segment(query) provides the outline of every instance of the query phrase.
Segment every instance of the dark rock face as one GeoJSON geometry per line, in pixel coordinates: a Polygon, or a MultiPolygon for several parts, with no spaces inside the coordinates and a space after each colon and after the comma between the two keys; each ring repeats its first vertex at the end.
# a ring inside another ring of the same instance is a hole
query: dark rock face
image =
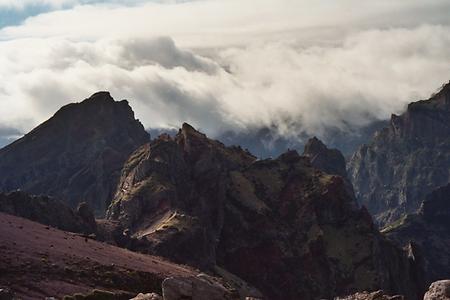
{"type": "Polygon", "coordinates": [[[32,196],[22,192],[11,192],[13,193],[0,194],[0,211],[8,214],[21,217],[66,231],[89,234],[96,232],[96,224],[92,213],[85,203],[79,207],[83,207],[81,211],[74,212],[71,208],[55,199],[45,196],[32,196]]]}
{"type": "Polygon", "coordinates": [[[385,229],[384,232],[388,237],[404,246],[412,241],[420,247],[425,262],[426,270],[426,281],[429,283],[444,278],[450,278],[450,184],[434,191],[427,196],[418,213],[414,214],[408,215],[395,224],[385,229]]]}
{"type": "Polygon", "coordinates": [[[174,140],[167,136],[163,136],[137,150],[125,165],[115,198],[108,211],[108,218],[115,220],[119,220],[124,227],[130,229],[138,238],[145,237],[152,242],[152,251],[170,257],[176,261],[193,264],[210,265],[215,261],[216,238],[221,229],[223,216],[221,208],[226,198],[226,179],[228,170],[236,169],[247,166],[255,160],[253,156],[236,147],[227,148],[219,142],[207,139],[206,136],[196,131],[189,124],[185,124],[174,140]]]}
{"type": "Polygon", "coordinates": [[[51,118],[33,130],[22,138],[0,150],[0,191],[11,191],[19,189],[35,194],[43,194],[53,196],[65,202],[74,208],[81,202],[87,202],[99,214],[104,213],[112,197],[120,175],[120,171],[124,163],[131,153],[149,140],[149,136],[139,121],[135,120],[133,111],[126,101],[115,102],[107,92],[101,92],[95,94],[81,103],[70,104],[62,108],[51,118]]]}
{"type": "Polygon", "coordinates": [[[443,87],[441,91],[428,100],[411,103],[405,113],[400,116],[392,115],[390,126],[377,133],[370,144],[361,147],[353,156],[348,165],[348,171],[358,199],[375,217],[379,224],[384,225],[399,219],[402,215],[416,211],[427,194],[438,187],[447,184],[450,180],[450,83],[443,87]]]}
{"type": "Polygon", "coordinates": [[[303,156],[309,157],[313,167],[323,171],[324,172],[333,175],[338,175],[344,178],[347,178],[346,163],[345,159],[341,152],[336,149],[330,149],[318,139],[315,137],[310,139],[305,146],[303,156]]]}
{"type": "Polygon", "coordinates": [[[379,234],[366,210],[357,208],[342,178],[324,173],[312,167],[309,158],[299,156],[296,151],[286,152],[277,159],[256,161],[251,154],[237,147],[226,147],[218,141],[211,140],[185,123],[175,138],[163,136],[137,150],[125,165],[117,192],[107,214],[109,219],[119,221],[132,237],[142,241],[135,249],[168,257],[176,261],[213,270],[217,265],[240,277],[262,291],[270,299],[315,299],[347,294],[360,290],[373,290],[382,289],[388,292],[405,294],[410,299],[418,299],[420,286],[411,275],[416,266],[414,261],[379,234]]]}

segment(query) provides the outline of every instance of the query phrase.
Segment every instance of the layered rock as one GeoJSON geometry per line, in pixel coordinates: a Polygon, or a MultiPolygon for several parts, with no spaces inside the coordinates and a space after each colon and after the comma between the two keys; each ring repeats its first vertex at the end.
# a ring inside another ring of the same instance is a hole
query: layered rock
{"type": "MultiPolygon", "coordinates": [[[[262,291],[270,299],[314,299],[347,294],[360,290],[373,290],[382,289],[388,292],[405,294],[410,299],[417,299],[422,287],[412,275],[417,267],[413,257],[408,258],[404,252],[397,248],[379,234],[366,210],[357,208],[343,178],[322,172],[312,166],[309,158],[300,156],[294,151],[290,151],[273,160],[257,160],[249,153],[237,147],[226,147],[218,141],[211,140],[185,123],[175,138],[163,136],[137,150],[125,165],[115,197],[108,211],[108,218],[119,222],[130,236],[141,242],[135,244],[136,249],[165,256],[179,262],[190,264],[213,271],[217,265],[243,279],[262,291]]],[[[260,295],[249,295],[259,299],[260,295]]]]}
{"type": "Polygon", "coordinates": [[[417,214],[410,214],[388,227],[383,231],[388,237],[404,246],[408,245],[412,241],[420,247],[425,262],[426,278],[428,283],[444,278],[450,278],[450,184],[437,189],[428,195],[417,214]]]}
{"type": "Polygon", "coordinates": [[[384,225],[396,221],[405,214],[415,212],[420,206],[425,196],[436,188],[450,182],[450,82],[428,100],[411,103],[404,114],[392,116],[390,126],[378,132],[370,143],[361,147],[353,156],[348,165],[348,171],[358,199],[375,217],[379,224],[384,225]]]}
{"type": "Polygon", "coordinates": [[[123,164],[132,152],[150,140],[148,135],[139,121],[134,118],[134,114],[127,101],[115,102],[108,92],[99,92],[80,103],[74,103],[63,107],[51,118],[27,134],[22,138],[0,150],[0,191],[8,192],[18,189],[35,194],[41,194],[53,196],[75,208],[80,202],[88,202],[95,210],[99,214],[103,213],[111,200],[118,181],[123,164]]]}

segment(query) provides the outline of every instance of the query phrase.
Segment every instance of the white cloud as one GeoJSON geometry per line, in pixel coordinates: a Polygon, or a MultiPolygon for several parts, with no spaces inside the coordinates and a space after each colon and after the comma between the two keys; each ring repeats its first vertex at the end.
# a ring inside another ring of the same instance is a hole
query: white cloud
{"type": "MultiPolygon", "coordinates": [[[[132,4],[132,5],[149,1],[144,0],[0,0],[0,8],[15,9],[24,9],[28,7],[46,7],[54,9],[58,9],[72,7],[79,5],[90,4],[118,4],[127,5],[132,4]]],[[[160,1],[164,2],[165,0],[152,0],[157,2],[160,1]]]]}
{"type": "MultiPolygon", "coordinates": [[[[23,25],[0,29],[0,127],[15,128],[24,132],[46,119],[61,106],[69,102],[78,101],[99,90],[110,90],[117,99],[128,98],[138,116],[147,127],[176,127],[186,120],[215,136],[223,130],[275,125],[284,136],[295,136],[303,133],[321,136],[329,127],[345,129],[363,125],[371,120],[386,118],[393,112],[400,112],[408,102],[429,96],[440,84],[449,79],[450,46],[449,1],[443,0],[418,1],[383,0],[370,2],[351,0],[334,1],[323,0],[311,2],[304,0],[215,0],[186,2],[162,1],[158,4],[143,1],[135,6],[124,6],[115,1],[115,5],[81,5],[83,1],[64,1],[41,0],[57,5],[65,3],[73,8],[39,15],[28,19],[23,25]]],[[[4,6],[10,0],[0,0],[4,6]]]]}
{"type": "Polygon", "coordinates": [[[214,135],[226,129],[276,125],[284,136],[291,136],[303,133],[321,135],[330,127],[344,129],[365,124],[370,120],[386,118],[393,112],[400,112],[409,101],[426,98],[442,83],[449,79],[450,44],[450,28],[442,26],[423,26],[411,29],[370,30],[349,36],[340,45],[303,47],[294,42],[267,42],[246,47],[221,49],[212,60],[178,48],[168,38],[125,40],[103,40],[95,42],[73,42],[63,39],[18,40],[0,43],[0,80],[5,83],[0,90],[0,122],[11,127],[27,130],[47,118],[60,106],[87,96],[98,90],[110,90],[117,99],[128,98],[138,116],[147,127],[165,127],[178,126],[186,120],[214,135]],[[229,73],[218,65],[226,65],[229,73]]]}
{"type": "Polygon", "coordinates": [[[60,8],[65,6],[66,5],[70,5],[81,4],[82,2],[86,2],[88,1],[66,0],[0,0],[0,7],[3,7],[17,9],[22,9],[28,6],[47,6],[56,8],[60,8]]]}
{"type": "Polygon", "coordinates": [[[163,1],[158,3],[146,1],[134,6],[93,4],[76,6],[72,9],[56,11],[39,15],[28,19],[23,25],[5,28],[0,31],[0,40],[30,37],[61,37],[73,40],[95,40],[103,38],[144,38],[160,36],[170,36],[182,47],[200,48],[247,44],[264,38],[273,40],[300,39],[305,43],[330,42],[340,42],[344,33],[375,27],[417,26],[426,23],[435,24],[450,23],[448,16],[450,4],[447,0],[429,0],[425,6],[422,0],[385,0],[373,1],[343,0],[339,1],[325,0],[312,1],[306,0],[206,0],[185,2],[163,1]]]}

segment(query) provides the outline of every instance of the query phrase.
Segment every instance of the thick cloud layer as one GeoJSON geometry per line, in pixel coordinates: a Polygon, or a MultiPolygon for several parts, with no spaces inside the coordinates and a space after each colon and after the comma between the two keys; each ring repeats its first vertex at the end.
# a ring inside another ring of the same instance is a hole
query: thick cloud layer
{"type": "MultiPolygon", "coordinates": [[[[400,113],[408,102],[426,98],[442,84],[450,79],[450,29],[435,10],[446,6],[445,2],[435,0],[433,6],[424,7],[420,1],[413,1],[405,8],[396,1],[380,1],[378,12],[390,11],[390,15],[364,11],[364,21],[349,15],[346,21],[345,10],[355,1],[343,1],[340,6],[323,0],[313,10],[325,15],[313,14],[304,20],[293,13],[306,4],[302,1],[291,2],[292,12],[270,0],[263,0],[256,11],[253,1],[244,1],[236,11],[237,1],[201,1],[193,3],[166,5],[146,4],[138,7],[82,6],[29,19],[25,24],[0,30],[0,57],[0,125],[25,132],[49,117],[63,104],[84,99],[97,90],[109,90],[116,99],[128,99],[144,125],[150,128],[174,128],[186,120],[215,137],[231,130],[237,132],[252,132],[261,128],[269,128],[285,138],[297,139],[313,135],[326,138],[330,132],[350,132],[373,121],[389,118],[390,113],[400,113]],[[224,11],[220,16],[204,14],[197,24],[188,13],[210,13],[220,9],[224,11]],[[405,17],[400,25],[396,17],[418,11],[415,22],[405,17]],[[393,19],[390,29],[375,23],[393,19]],[[416,19],[425,20],[444,24],[422,25],[416,19]],[[172,18],[166,21],[156,16],[157,12],[172,18]],[[157,32],[169,34],[174,37],[155,37],[157,32]],[[330,27],[334,21],[342,25],[334,29],[330,27]],[[113,32],[101,37],[101,32],[113,32]],[[97,20],[102,20],[103,31],[97,20]],[[150,13],[143,19],[140,14],[150,13]],[[358,24],[352,30],[350,24],[358,24]]],[[[356,11],[363,11],[358,5],[356,11]]]]}

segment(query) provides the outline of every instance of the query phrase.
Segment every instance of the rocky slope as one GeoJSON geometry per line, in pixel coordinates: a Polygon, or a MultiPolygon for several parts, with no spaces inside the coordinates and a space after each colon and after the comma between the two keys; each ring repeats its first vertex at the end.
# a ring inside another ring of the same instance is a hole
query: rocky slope
{"type": "Polygon", "coordinates": [[[138,241],[132,248],[168,257],[178,262],[183,262],[223,274],[229,271],[257,287],[270,299],[317,299],[349,294],[356,291],[382,289],[388,292],[405,294],[410,299],[418,299],[422,285],[414,275],[418,268],[413,254],[409,257],[379,234],[366,210],[357,208],[342,177],[330,175],[313,168],[309,158],[300,156],[294,151],[290,151],[273,160],[257,160],[249,153],[237,147],[226,147],[218,141],[211,140],[185,123],[176,137],[162,136],[137,150],[125,164],[115,197],[108,211],[108,218],[119,222],[127,234],[138,241]]]}
{"type": "Polygon", "coordinates": [[[149,137],[140,122],[135,120],[133,111],[126,101],[115,102],[107,92],[99,92],[82,102],[67,105],[62,108],[51,118],[20,139],[0,150],[0,191],[8,192],[18,189],[36,194],[43,194],[53,196],[74,207],[81,202],[86,201],[99,214],[104,213],[112,197],[120,175],[120,171],[125,161],[133,151],[148,141],[149,137]]]}
{"type": "Polygon", "coordinates": [[[450,183],[448,185],[437,189],[428,195],[422,205],[418,213],[409,215],[384,230],[384,232],[388,237],[404,246],[412,241],[419,246],[425,261],[426,277],[428,283],[441,279],[450,278],[450,183]]]}
{"type": "Polygon", "coordinates": [[[57,200],[46,196],[32,196],[22,192],[12,192],[5,194],[0,194],[0,211],[12,215],[18,216],[63,230],[80,233],[90,234],[96,232],[96,222],[93,214],[86,203],[81,203],[75,212],[71,208],[57,200]]]}
{"type": "Polygon", "coordinates": [[[2,213],[0,213],[0,299],[10,299],[14,295],[18,299],[45,299],[49,297],[68,300],[73,299],[129,299],[142,292],[163,295],[165,300],[193,299],[202,300],[226,300],[239,299],[239,295],[227,283],[188,267],[174,264],[157,257],[140,254],[85,238],[75,234],[62,231],[24,219],[2,213]]]}
{"type": "Polygon", "coordinates": [[[425,196],[436,188],[450,182],[450,82],[428,100],[411,103],[404,114],[392,116],[390,126],[378,132],[370,143],[361,147],[353,156],[348,164],[348,171],[358,199],[375,217],[379,224],[384,225],[397,220],[407,213],[416,212],[425,196]]]}

